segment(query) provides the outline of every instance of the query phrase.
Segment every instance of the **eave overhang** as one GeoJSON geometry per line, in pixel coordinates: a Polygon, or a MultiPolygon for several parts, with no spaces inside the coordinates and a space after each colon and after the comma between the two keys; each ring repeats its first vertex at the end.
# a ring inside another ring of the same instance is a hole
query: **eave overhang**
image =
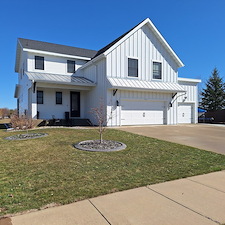
{"type": "Polygon", "coordinates": [[[182,87],[182,86],[177,83],[158,82],[154,81],[144,81],[132,79],[112,78],[107,78],[109,83],[108,89],[113,89],[132,90],[144,91],[159,92],[175,93],[182,92],[186,92],[182,87]]]}
{"type": "Polygon", "coordinates": [[[18,98],[19,96],[19,94],[21,86],[18,84],[16,84],[14,95],[14,98],[18,98]]]}
{"type": "Polygon", "coordinates": [[[34,81],[32,82],[37,82],[54,84],[58,84],[69,85],[78,86],[93,87],[97,85],[92,81],[86,78],[82,77],[65,75],[54,74],[44,73],[30,72],[26,72],[26,74],[28,77],[28,79],[34,81]]]}

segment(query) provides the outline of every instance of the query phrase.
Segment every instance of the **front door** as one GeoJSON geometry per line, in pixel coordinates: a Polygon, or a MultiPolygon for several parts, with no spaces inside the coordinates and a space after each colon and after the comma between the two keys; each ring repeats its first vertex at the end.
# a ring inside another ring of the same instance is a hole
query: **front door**
{"type": "Polygon", "coordinates": [[[70,95],[70,113],[71,117],[80,117],[80,92],[71,92],[70,95]]]}

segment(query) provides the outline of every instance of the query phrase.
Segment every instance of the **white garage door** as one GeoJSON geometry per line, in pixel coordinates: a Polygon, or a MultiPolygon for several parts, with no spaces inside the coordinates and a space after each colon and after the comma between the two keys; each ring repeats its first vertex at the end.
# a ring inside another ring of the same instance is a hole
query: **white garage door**
{"type": "Polygon", "coordinates": [[[178,123],[192,123],[193,119],[193,108],[192,104],[179,104],[178,107],[178,123]]]}
{"type": "Polygon", "coordinates": [[[121,118],[121,125],[135,125],[156,124],[163,124],[164,120],[164,102],[160,102],[140,101],[122,101],[121,118]]]}

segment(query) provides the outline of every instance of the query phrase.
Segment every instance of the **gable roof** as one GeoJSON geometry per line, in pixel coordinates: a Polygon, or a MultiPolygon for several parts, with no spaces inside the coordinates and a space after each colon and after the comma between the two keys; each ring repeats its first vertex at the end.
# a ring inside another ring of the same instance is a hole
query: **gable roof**
{"type": "MultiPolygon", "coordinates": [[[[159,41],[164,47],[175,61],[177,63],[178,67],[183,67],[184,65],[182,62],[166,41],[154,25],[149,18],[147,18],[113,41],[98,51],[80,48],[45,42],[32,40],[28,39],[18,38],[17,50],[16,55],[16,59],[15,72],[18,72],[19,67],[20,53],[20,52],[22,48],[26,49],[37,50],[56,53],[61,54],[74,56],[85,57],[89,59],[93,59],[91,61],[98,57],[98,59],[102,55],[106,55],[114,49],[125,40],[135,32],[139,29],[145,25],[149,25],[148,26],[155,35],[156,37],[159,41]]],[[[81,67],[84,68],[90,64],[86,62],[86,64],[81,67]]]]}
{"type": "Polygon", "coordinates": [[[92,58],[94,57],[97,51],[93,50],[86,49],[63,45],[45,42],[33,40],[18,38],[18,40],[23,48],[28,49],[39,50],[44,51],[57,53],[75,56],[79,56],[83,57],[92,58]]]}
{"type": "Polygon", "coordinates": [[[143,21],[136,25],[136,26],[132,28],[128,31],[113,41],[98,51],[96,55],[95,54],[94,58],[108,50],[110,48],[120,40],[124,37],[135,28],[144,21],[143,19],[143,21]]]}
{"type": "Polygon", "coordinates": [[[80,48],[69,46],[51,43],[33,40],[28,39],[18,38],[17,49],[16,56],[16,60],[15,71],[18,72],[19,66],[20,57],[21,53],[21,49],[25,49],[42,51],[49,52],[66,55],[73,56],[83,57],[88,59],[89,60],[95,56],[97,52],[98,51],[88,49],[80,48]]]}
{"type": "Polygon", "coordinates": [[[106,55],[114,49],[125,40],[135,32],[139,29],[145,25],[149,25],[148,26],[155,35],[159,41],[165,48],[171,56],[175,61],[179,67],[183,67],[184,65],[180,59],[179,58],[166,41],[154,25],[149,18],[147,18],[134,27],[106,46],[98,51],[94,58],[102,54],[106,55]]]}

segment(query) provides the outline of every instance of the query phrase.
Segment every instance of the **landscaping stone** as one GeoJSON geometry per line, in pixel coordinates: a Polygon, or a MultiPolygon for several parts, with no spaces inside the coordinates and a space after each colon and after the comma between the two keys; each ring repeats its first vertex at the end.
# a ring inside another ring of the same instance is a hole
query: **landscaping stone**
{"type": "Polygon", "coordinates": [[[23,134],[19,134],[12,136],[7,137],[4,139],[9,140],[24,140],[38,138],[44,137],[48,135],[49,134],[43,133],[27,133],[23,134]]]}
{"type": "Polygon", "coordinates": [[[86,151],[93,151],[106,152],[117,151],[125,149],[127,147],[124,143],[110,140],[103,140],[101,144],[100,140],[87,140],[78,143],[74,145],[75,148],[86,151]]]}

